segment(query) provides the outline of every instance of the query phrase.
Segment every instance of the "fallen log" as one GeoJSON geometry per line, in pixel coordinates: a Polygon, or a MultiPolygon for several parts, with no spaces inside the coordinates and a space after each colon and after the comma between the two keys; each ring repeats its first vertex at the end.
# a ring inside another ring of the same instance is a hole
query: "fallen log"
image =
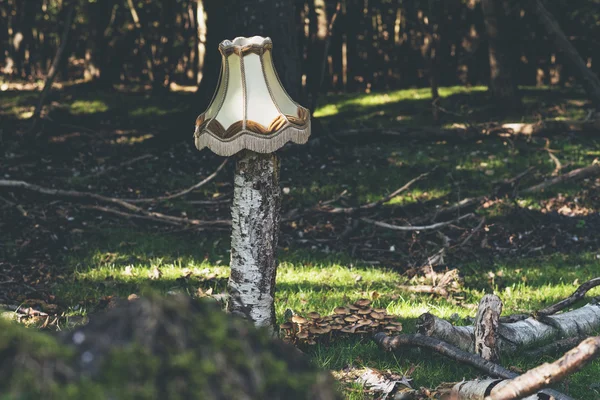
{"type": "MultiPolygon", "coordinates": [[[[498,328],[498,339],[497,344],[500,354],[513,354],[521,350],[538,344],[571,336],[591,335],[600,329],[600,304],[588,304],[583,307],[569,312],[550,316],[544,316],[537,319],[530,317],[524,320],[512,323],[500,324],[498,328]]],[[[465,351],[474,351],[474,326],[454,326],[449,322],[427,313],[419,317],[418,326],[418,332],[426,336],[438,338],[455,346],[465,351]]]]}
{"type": "MultiPolygon", "coordinates": [[[[484,400],[489,392],[490,393],[495,389],[506,384],[507,380],[491,378],[485,379],[459,382],[452,388],[450,396],[451,400],[484,400]]],[[[525,398],[522,400],[539,400],[540,398],[537,394],[525,398]]]]}
{"type": "Polygon", "coordinates": [[[600,336],[587,338],[575,348],[566,353],[565,355],[553,363],[545,363],[509,381],[501,387],[492,389],[490,396],[486,397],[486,400],[509,400],[520,399],[533,393],[542,388],[561,380],[580,369],[588,363],[600,355],[600,336]]]}
{"type": "MultiPolygon", "coordinates": [[[[374,341],[385,350],[390,351],[396,350],[404,347],[409,348],[416,347],[427,348],[454,360],[460,362],[470,365],[492,376],[507,379],[513,379],[519,375],[499,365],[484,359],[476,355],[460,349],[450,344],[436,338],[424,336],[420,334],[404,334],[391,337],[382,332],[374,334],[374,341]]],[[[570,397],[554,390],[550,389],[545,389],[540,392],[559,400],[572,400],[570,397]]]]}
{"type": "Polygon", "coordinates": [[[574,336],[576,337],[570,337],[556,341],[550,343],[542,347],[530,350],[523,353],[525,357],[532,359],[537,359],[545,355],[555,354],[559,353],[563,353],[573,348],[587,337],[574,336]]]}

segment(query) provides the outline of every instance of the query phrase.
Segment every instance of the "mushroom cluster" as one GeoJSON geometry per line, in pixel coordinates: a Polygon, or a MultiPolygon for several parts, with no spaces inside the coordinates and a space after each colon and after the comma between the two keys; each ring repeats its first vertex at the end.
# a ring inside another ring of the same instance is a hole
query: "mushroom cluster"
{"type": "Polygon", "coordinates": [[[294,315],[286,322],[280,325],[284,340],[291,343],[299,343],[316,344],[317,340],[331,338],[335,335],[363,335],[382,331],[388,334],[393,334],[402,330],[402,323],[395,321],[396,316],[388,314],[385,308],[372,308],[370,299],[360,299],[352,304],[336,307],[332,315],[322,316],[316,312],[309,312],[306,316],[294,315]]]}

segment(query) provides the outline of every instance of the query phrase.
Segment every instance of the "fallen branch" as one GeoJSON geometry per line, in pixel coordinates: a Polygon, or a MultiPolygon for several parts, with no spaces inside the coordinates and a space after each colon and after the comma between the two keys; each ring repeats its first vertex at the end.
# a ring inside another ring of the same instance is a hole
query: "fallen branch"
{"type": "MultiPolygon", "coordinates": [[[[423,179],[429,175],[433,171],[429,171],[418,176],[414,178],[398,189],[386,196],[374,202],[364,204],[357,207],[338,207],[329,209],[325,209],[318,207],[313,209],[317,211],[335,214],[353,214],[359,211],[367,210],[371,210],[377,208],[381,206],[385,203],[391,200],[407,190],[415,183],[423,179]]],[[[337,198],[339,199],[345,192],[345,191],[337,198]]],[[[326,202],[331,204],[331,201],[326,202]]],[[[325,205],[326,203],[321,204],[325,205]]]]}
{"type": "Polygon", "coordinates": [[[201,181],[194,185],[190,187],[176,193],[170,195],[152,198],[126,199],[127,202],[132,203],[153,203],[171,200],[176,198],[181,197],[205,185],[214,179],[225,166],[229,160],[227,157],[218,167],[214,172],[201,181]]]}
{"type": "Polygon", "coordinates": [[[43,194],[82,200],[94,200],[106,203],[118,205],[142,215],[125,213],[120,211],[104,207],[96,206],[87,207],[93,209],[129,218],[137,218],[178,225],[215,226],[230,226],[231,222],[223,220],[207,221],[197,220],[171,216],[160,213],[145,210],[126,201],[93,193],[47,188],[22,181],[0,180],[0,187],[4,187],[24,189],[43,194]]]}
{"type": "MultiPolygon", "coordinates": [[[[513,379],[519,375],[499,365],[484,359],[476,355],[462,350],[441,340],[431,337],[424,336],[420,334],[406,334],[390,337],[381,332],[374,335],[374,341],[385,350],[390,351],[405,347],[409,348],[414,347],[428,348],[456,361],[470,365],[492,376],[507,379],[513,379]]],[[[550,389],[546,389],[541,392],[553,396],[558,400],[572,400],[571,398],[563,394],[550,389]]]]}
{"type": "Polygon", "coordinates": [[[419,222],[434,219],[440,215],[457,213],[462,209],[470,207],[477,204],[477,205],[491,198],[496,198],[501,196],[509,191],[514,189],[521,180],[536,168],[531,167],[511,178],[503,180],[498,182],[490,194],[471,198],[466,198],[444,208],[436,210],[434,216],[425,217],[418,220],[419,222]]]}
{"type": "Polygon", "coordinates": [[[568,181],[584,179],[600,174],[600,162],[595,161],[591,166],[585,167],[573,170],[567,173],[548,180],[537,185],[535,185],[521,191],[519,192],[523,194],[539,192],[551,186],[568,181]]]}
{"type": "Polygon", "coordinates": [[[144,210],[123,200],[115,198],[103,196],[95,193],[82,192],[71,190],[65,190],[48,188],[34,184],[31,184],[24,181],[8,180],[0,179],[0,187],[19,189],[23,189],[47,195],[77,199],[83,199],[100,201],[101,202],[119,205],[131,211],[140,212],[144,210]]]}
{"type": "Polygon", "coordinates": [[[568,307],[584,297],[588,291],[595,287],[600,286],[600,277],[585,282],[578,287],[575,292],[565,299],[551,306],[545,308],[536,312],[537,315],[544,315],[546,316],[554,314],[568,307]]]}
{"type": "Polygon", "coordinates": [[[361,218],[361,221],[365,222],[381,227],[394,230],[403,231],[415,231],[432,230],[439,229],[446,226],[453,224],[462,220],[468,218],[474,217],[476,215],[469,213],[450,221],[441,222],[429,225],[421,226],[404,226],[394,225],[383,222],[377,221],[367,218],[361,218]]]}
{"type": "Polygon", "coordinates": [[[585,340],[575,348],[571,350],[558,360],[553,363],[546,363],[526,372],[522,375],[513,379],[502,387],[492,391],[486,400],[507,400],[520,399],[534,393],[540,389],[563,379],[567,376],[575,372],[600,355],[600,336],[589,338],[585,340]]]}
{"type": "MultiPolygon", "coordinates": [[[[595,278],[585,282],[578,287],[575,292],[565,299],[559,302],[545,308],[532,313],[533,316],[546,316],[555,314],[570,306],[579,300],[585,297],[588,291],[600,285],[600,278],[595,278]]],[[[506,323],[511,322],[515,322],[529,318],[532,315],[518,314],[500,318],[502,322],[506,323]]]]}
{"type": "Polygon", "coordinates": [[[231,221],[223,220],[202,220],[192,219],[170,216],[160,213],[155,212],[143,211],[143,214],[136,214],[128,213],[118,210],[100,206],[84,206],[84,208],[103,212],[115,215],[129,219],[141,219],[178,226],[183,225],[191,225],[201,227],[210,227],[212,228],[220,226],[226,227],[231,225],[231,221]]]}
{"type": "MultiPolygon", "coordinates": [[[[512,323],[500,324],[498,328],[498,340],[497,344],[500,354],[513,354],[523,349],[537,344],[559,339],[563,337],[587,335],[595,333],[600,327],[600,305],[594,304],[588,304],[581,308],[568,312],[551,316],[545,316],[539,320],[532,317],[512,323]]],[[[473,335],[474,331],[474,326],[454,326],[449,322],[426,312],[419,318],[418,330],[421,334],[441,339],[465,351],[472,351],[474,347],[473,335]]]]}

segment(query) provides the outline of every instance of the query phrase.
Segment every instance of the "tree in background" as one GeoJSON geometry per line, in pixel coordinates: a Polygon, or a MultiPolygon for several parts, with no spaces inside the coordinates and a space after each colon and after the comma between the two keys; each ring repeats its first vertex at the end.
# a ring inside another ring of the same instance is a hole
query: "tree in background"
{"type": "Polygon", "coordinates": [[[512,107],[516,106],[520,103],[516,81],[513,76],[512,68],[510,47],[511,43],[508,33],[509,25],[507,19],[507,9],[508,3],[504,0],[482,0],[481,3],[485,24],[488,42],[490,73],[490,81],[489,88],[493,98],[499,105],[506,107],[512,107]]]}

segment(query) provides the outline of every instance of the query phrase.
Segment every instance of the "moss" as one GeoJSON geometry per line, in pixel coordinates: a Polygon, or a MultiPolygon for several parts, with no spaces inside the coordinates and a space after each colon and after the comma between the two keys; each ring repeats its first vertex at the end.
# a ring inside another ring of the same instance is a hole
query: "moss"
{"type": "Polygon", "coordinates": [[[8,393],[8,398],[117,399],[187,399],[191,398],[214,399],[244,398],[255,399],[289,399],[337,398],[329,376],[316,368],[292,347],[271,339],[266,334],[243,321],[224,314],[213,303],[197,302],[185,297],[163,299],[157,296],[124,303],[104,314],[92,317],[89,324],[57,337],[2,322],[3,339],[0,343],[0,363],[9,371],[0,378],[0,392],[8,393]],[[21,359],[34,361],[18,363],[12,371],[9,366],[21,359]]]}

